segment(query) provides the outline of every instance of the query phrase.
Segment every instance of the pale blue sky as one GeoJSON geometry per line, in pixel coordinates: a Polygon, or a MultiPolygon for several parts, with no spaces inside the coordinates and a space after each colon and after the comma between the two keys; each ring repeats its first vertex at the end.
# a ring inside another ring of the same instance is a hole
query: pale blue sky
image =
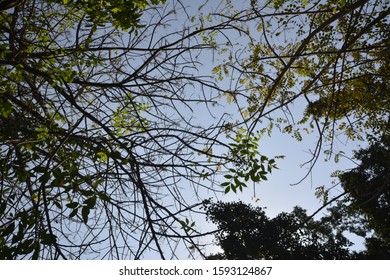
{"type": "MultiPolygon", "coordinates": [[[[322,152],[312,171],[306,179],[297,185],[291,185],[300,181],[308,172],[310,165],[308,164],[302,167],[301,165],[311,159],[310,151],[314,151],[318,137],[315,133],[308,135],[302,132],[303,140],[300,142],[292,138],[291,135],[284,134],[275,129],[270,137],[264,136],[260,143],[259,149],[262,154],[271,157],[280,155],[284,155],[285,159],[276,160],[280,170],[274,170],[272,174],[268,176],[268,181],[264,181],[259,183],[254,186],[250,183],[248,188],[241,193],[236,194],[232,192],[226,195],[220,194],[214,201],[220,199],[226,201],[235,201],[239,200],[257,206],[266,207],[266,213],[272,217],[283,211],[290,212],[294,206],[298,205],[307,210],[309,215],[313,213],[323,205],[321,201],[315,197],[315,192],[316,188],[323,185],[328,189],[333,185],[335,178],[331,178],[331,173],[337,170],[347,170],[357,165],[347,157],[353,156],[353,150],[359,149],[359,145],[366,145],[362,142],[351,142],[342,137],[335,139],[335,151],[344,150],[346,157],[341,157],[339,162],[335,163],[333,159],[326,161],[322,152]],[[255,197],[253,187],[255,187],[255,197]]],[[[212,57],[208,53],[200,62],[204,64],[205,69],[211,74],[211,69],[218,63],[217,56],[212,57]]],[[[216,115],[234,110],[232,105],[229,105],[223,100],[218,104],[222,106],[213,108],[216,115]]],[[[301,116],[306,104],[298,100],[290,109],[298,116],[297,119],[301,116]]],[[[213,229],[213,226],[204,222],[196,220],[198,226],[204,230],[213,229]]],[[[188,8],[187,11],[190,15],[197,15],[197,5],[192,2],[193,7],[188,8]]],[[[201,114],[195,114],[201,124],[208,121],[207,114],[203,115],[201,114]]],[[[216,6],[221,1],[207,1],[207,5],[216,6]]],[[[335,188],[331,193],[331,197],[340,193],[340,188],[335,188]]],[[[178,20],[186,20],[185,14],[178,14],[178,20]]],[[[222,84],[227,86],[229,82],[225,80],[222,84]]],[[[237,37],[229,39],[236,40],[241,39],[237,37]]],[[[327,211],[323,210],[316,217],[327,211]]],[[[214,194],[209,193],[210,197],[214,194]]],[[[357,243],[360,240],[355,239],[357,243]]],[[[178,24],[176,28],[180,28],[178,24]]],[[[323,148],[326,148],[326,143],[323,148]]]]}

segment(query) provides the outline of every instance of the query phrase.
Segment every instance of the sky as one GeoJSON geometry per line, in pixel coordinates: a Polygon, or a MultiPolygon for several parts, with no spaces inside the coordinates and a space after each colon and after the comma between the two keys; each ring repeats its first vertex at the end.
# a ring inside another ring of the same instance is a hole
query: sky
{"type": "MultiPolygon", "coordinates": [[[[260,153],[270,158],[281,155],[286,158],[276,160],[279,169],[270,174],[267,181],[262,181],[254,185],[250,184],[242,193],[231,192],[226,195],[222,193],[217,195],[212,192],[202,191],[201,196],[205,199],[213,197],[214,201],[220,200],[227,201],[240,201],[264,208],[267,215],[273,217],[282,212],[290,212],[297,205],[307,210],[308,216],[322,206],[322,202],[315,197],[316,188],[323,185],[328,188],[333,185],[330,174],[336,170],[345,170],[355,167],[354,162],[343,157],[337,164],[332,160],[326,162],[322,154],[305,180],[301,181],[307,174],[311,165],[300,166],[311,159],[310,151],[314,149],[318,137],[315,133],[306,135],[302,134],[303,138],[300,142],[288,135],[274,129],[271,136],[263,136],[260,142],[259,149],[260,153]]],[[[228,104],[226,98],[221,98],[216,106],[211,108],[214,119],[210,118],[210,113],[203,107],[188,107],[183,105],[183,115],[187,114],[193,118],[192,122],[206,127],[208,123],[213,123],[226,113],[234,113],[236,109],[234,104],[228,104]]],[[[170,25],[166,31],[168,33],[181,30],[183,23],[189,23],[192,16],[200,16],[199,8],[203,2],[193,1],[182,1],[186,6],[186,13],[180,11],[175,15],[170,15],[177,20],[170,21],[170,25]]],[[[207,53],[198,57],[199,63],[204,66],[197,69],[200,75],[212,75],[212,69],[219,63],[217,55],[207,53]]],[[[336,141],[337,148],[345,151],[347,156],[351,156],[353,150],[358,149],[358,143],[351,143],[344,139],[336,141]]],[[[207,222],[204,216],[193,216],[192,218],[202,233],[213,230],[215,226],[207,222]]],[[[293,115],[301,115],[306,105],[298,100],[289,107],[293,115]]],[[[221,1],[206,1],[202,11],[205,14],[216,7],[221,1]]],[[[190,200],[196,200],[192,191],[185,190],[189,186],[183,185],[181,194],[190,200]]],[[[187,249],[175,251],[179,259],[190,258],[187,249]]],[[[159,259],[159,255],[153,252],[144,254],[144,259],[159,259]]],[[[206,249],[204,253],[208,254],[218,251],[218,247],[210,245],[206,249]]],[[[229,88],[230,79],[226,78],[219,84],[223,87],[229,88]]],[[[241,42],[242,39],[235,32],[229,40],[241,42]]],[[[172,0],[168,0],[166,4],[167,11],[172,7],[172,0]]],[[[331,195],[338,195],[340,190],[336,188],[331,195]]],[[[209,236],[204,240],[212,243],[213,237],[209,236]]],[[[166,38],[175,41],[177,34],[166,38]]],[[[215,189],[224,190],[219,185],[213,185],[215,189]]],[[[160,38],[156,36],[152,41],[157,43],[160,38]]],[[[258,130],[264,124],[259,124],[258,130]]],[[[165,34],[159,34],[162,38],[165,34]]],[[[216,178],[217,181],[224,178],[216,178]]],[[[180,8],[180,4],[175,7],[180,8]]]]}
{"type": "MultiPolygon", "coordinates": [[[[333,159],[326,162],[323,153],[308,177],[298,185],[294,185],[306,176],[309,169],[310,165],[300,166],[312,158],[310,153],[315,147],[318,137],[315,133],[311,134],[306,134],[302,133],[303,138],[301,142],[286,134],[274,129],[270,138],[267,134],[261,139],[259,148],[260,152],[269,157],[284,155],[285,159],[277,159],[279,170],[274,170],[273,174],[269,176],[268,181],[259,182],[255,187],[256,189],[255,198],[252,187],[245,189],[241,195],[237,195],[233,193],[222,197],[223,199],[234,200],[238,198],[255,203],[267,208],[269,214],[272,216],[283,211],[290,211],[294,205],[300,205],[307,208],[309,212],[317,210],[323,203],[314,197],[315,188],[324,185],[329,186],[333,183],[330,174],[336,170],[345,170],[357,166],[352,160],[345,158],[341,158],[339,163],[335,163],[333,159]]],[[[349,142],[341,137],[335,141],[336,149],[346,151],[346,157],[352,156],[353,150],[359,149],[359,145],[364,145],[364,143],[349,142]]],[[[213,107],[213,113],[218,116],[231,111],[234,105],[228,104],[223,99],[219,101],[221,106],[213,107]]],[[[210,71],[218,62],[216,57],[212,58],[209,53],[199,61],[203,64],[205,71],[210,71]]],[[[305,108],[305,104],[299,101],[290,106],[293,115],[300,116],[305,108]]],[[[208,118],[208,114],[204,114],[200,113],[194,116],[202,123],[213,121],[208,118]]],[[[197,5],[187,7],[187,12],[191,15],[197,15],[197,5]]],[[[178,15],[178,22],[185,21],[186,17],[184,13],[178,15]]],[[[213,7],[221,1],[206,1],[209,6],[213,7]]],[[[221,86],[227,86],[230,81],[225,79],[221,86]]],[[[232,40],[241,40],[237,37],[232,40]]],[[[198,71],[204,73],[202,69],[198,71]]]]}
{"type": "MultiPolygon", "coordinates": [[[[310,215],[323,206],[323,202],[314,196],[317,187],[324,186],[328,188],[334,185],[338,181],[330,175],[337,170],[345,171],[352,168],[356,167],[356,162],[353,161],[353,151],[365,146],[365,142],[351,142],[341,136],[335,140],[335,149],[345,151],[345,157],[341,157],[337,164],[333,159],[327,160],[325,155],[321,153],[320,157],[311,171],[309,172],[310,164],[302,165],[311,159],[311,152],[315,147],[319,136],[315,134],[302,134],[303,138],[300,142],[288,135],[274,129],[271,136],[265,136],[261,139],[259,148],[261,153],[271,158],[275,156],[283,155],[286,158],[276,160],[279,170],[274,170],[272,174],[268,176],[268,180],[250,186],[241,193],[236,194],[231,192],[226,195],[220,194],[213,200],[231,201],[235,201],[239,200],[257,206],[263,207],[266,213],[269,217],[273,217],[282,212],[289,212],[293,210],[293,207],[298,205],[307,210],[308,215],[310,215]]],[[[296,101],[290,108],[297,116],[301,115],[306,105],[300,101],[296,101]]],[[[204,65],[205,69],[212,69],[211,63],[216,63],[215,57],[206,57],[201,61],[204,65]]],[[[197,221],[197,225],[205,231],[215,229],[215,226],[211,225],[204,221],[197,221]]],[[[187,8],[187,12],[194,15],[198,14],[197,7],[194,2],[190,2],[195,5],[187,8]]],[[[351,238],[357,245],[353,248],[358,250],[362,248],[361,239],[351,236],[351,238]]],[[[341,193],[340,187],[335,187],[331,193],[330,198],[336,196],[341,193]]],[[[221,114],[230,108],[226,103],[225,106],[217,107],[221,114]]],[[[212,246],[205,251],[208,253],[218,251],[218,247],[212,246]]],[[[220,1],[206,1],[209,6],[214,7],[220,1]]],[[[315,218],[318,218],[326,212],[325,209],[317,214],[315,218]]],[[[185,20],[184,14],[178,15],[179,20],[185,20]]],[[[200,122],[208,121],[200,116],[200,122]]],[[[240,38],[229,38],[233,40],[240,40],[240,38]]]]}
{"type": "MultiPolygon", "coordinates": [[[[262,181],[253,186],[252,184],[241,193],[236,194],[231,192],[226,195],[220,195],[219,199],[223,201],[235,201],[239,200],[252,205],[262,207],[268,217],[274,217],[282,212],[291,212],[295,206],[300,206],[307,210],[307,214],[311,215],[323,206],[323,202],[315,196],[316,188],[324,185],[327,189],[338,182],[330,175],[337,170],[345,171],[350,169],[356,167],[356,163],[347,157],[341,158],[337,164],[333,160],[325,161],[324,156],[318,160],[313,169],[309,172],[310,164],[303,166],[301,165],[311,159],[311,155],[309,151],[313,148],[317,140],[315,135],[305,135],[300,143],[288,135],[275,130],[270,137],[266,136],[260,141],[260,150],[265,152],[265,154],[271,156],[284,155],[285,159],[277,159],[277,164],[279,169],[273,171],[268,177],[268,181],[262,181]],[[309,174],[301,183],[300,181],[309,173],[309,174]]],[[[346,143],[339,143],[339,148],[343,148],[347,155],[352,156],[354,150],[360,149],[357,143],[348,142],[346,143]]],[[[362,239],[353,235],[348,236],[355,244],[351,249],[358,250],[363,249],[362,239]]],[[[336,187],[331,193],[331,198],[341,193],[340,187],[336,187]]],[[[326,207],[313,218],[317,219],[326,214],[326,207]]],[[[213,225],[207,224],[201,224],[206,229],[214,229],[213,225]]],[[[219,251],[217,247],[210,247],[211,252],[219,251]]]]}
{"type": "MultiPolygon", "coordinates": [[[[274,170],[268,177],[268,181],[262,181],[254,185],[250,184],[242,193],[231,192],[226,195],[222,193],[218,194],[203,190],[201,196],[205,199],[212,197],[214,201],[220,200],[225,201],[241,201],[262,207],[270,218],[282,212],[291,212],[294,206],[300,206],[306,210],[309,216],[323,205],[322,201],[315,197],[316,188],[324,185],[327,189],[334,184],[330,175],[337,170],[347,170],[356,166],[354,162],[347,158],[352,156],[354,150],[359,149],[359,145],[365,145],[365,143],[350,142],[342,137],[336,139],[335,145],[336,150],[343,150],[347,155],[336,164],[333,160],[325,161],[326,157],[322,154],[309,174],[310,164],[302,166],[303,163],[308,162],[311,158],[310,152],[315,148],[318,138],[315,133],[309,134],[302,132],[303,140],[299,141],[275,128],[270,136],[265,135],[260,141],[259,149],[260,153],[270,158],[277,156],[284,156],[284,159],[276,159],[279,170],[274,170]],[[300,182],[305,176],[306,179],[300,182]]],[[[226,113],[237,113],[235,105],[229,104],[225,98],[221,98],[216,106],[210,108],[215,118],[210,118],[210,113],[202,106],[189,108],[183,105],[177,104],[182,107],[184,115],[188,113],[192,122],[206,127],[208,123],[213,123],[226,113]]],[[[176,31],[180,31],[184,23],[190,24],[191,16],[200,16],[199,6],[203,7],[201,12],[204,14],[215,9],[219,5],[220,0],[213,1],[182,1],[186,7],[186,13],[179,11],[170,17],[176,19],[169,21],[170,25],[165,32],[170,33],[176,31]]],[[[198,62],[203,66],[197,69],[200,75],[212,75],[212,69],[219,63],[217,55],[207,52],[198,57],[198,62]]],[[[195,216],[189,218],[195,221],[198,229],[202,232],[207,232],[215,229],[215,226],[207,222],[204,216],[195,216]]],[[[298,99],[289,108],[294,116],[301,116],[306,104],[298,99]]],[[[196,200],[192,191],[185,190],[189,186],[183,185],[181,194],[190,200],[196,200]]],[[[186,249],[177,249],[176,256],[180,259],[191,258],[186,249]]],[[[159,259],[159,255],[153,252],[144,254],[144,259],[159,259]]],[[[205,255],[218,251],[218,247],[210,245],[205,249],[205,255]]],[[[243,43],[241,37],[233,32],[230,41],[243,43]]],[[[229,88],[230,78],[226,78],[219,84],[223,87],[229,88]]],[[[330,197],[340,194],[340,188],[335,188],[330,197]]],[[[172,6],[172,0],[168,0],[165,6],[168,11],[172,6]]],[[[201,240],[212,243],[213,235],[201,240]]],[[[168,40],[176,40],[178,35],[177,34],[167,37],[168,40]]],[[[219,185],[212,186],[220,191],[224,190],[219,185]]],[[[157,42],[161,39],[157,36],[152,41],[157,42]]],[[[324,210],[315,217],[319,217],[326,212],[324,210]]],[[[262,129],[261,122],[256,129],[262,129]]],[[[223,177],[215,179],[222,181],[223,177]]],[[[180,4],[175,7],[180,9],[180,4]]],[[[167,34],[161,33],[161,37],[167,34]]],[[[275,113],[274,118],[279,114],[275,113]]],[[[150,42],[145,42],[146,46],[150,42]]],[[[299,90],[298,85],[295,90],[299,90]]]]}

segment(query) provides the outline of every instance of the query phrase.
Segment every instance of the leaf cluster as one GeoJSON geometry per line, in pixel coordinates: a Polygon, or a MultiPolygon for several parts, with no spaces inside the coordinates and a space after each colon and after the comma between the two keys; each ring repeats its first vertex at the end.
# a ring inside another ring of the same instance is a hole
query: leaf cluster
{"type": "Polygon", "coordinates": [[[125,0],[127,1],[119,0],[104,0],[100,1],[86,0],[50,0],[49,2],[65,7],[73,9],[81,9],[86,14],[88,21],[98,25],[112,24],[125,30],[131,29],[131,31],[135,31],[143,26],[140,20],[143,12],[149,5],[165,4],[165,0],[125,0]]]}
{"type": "Polygon", "coordinates": [[[267,180],[267,175],[271,173],[273,169],[278,169],[274,159],[270,159],[266,156],[260,154],[258,148],[260,137],[245,134],[245,130],[238,130],[236,137],[234,138],[234,142],[229,144],[231,148],[230,151],[234,168],[230,168],[229,173],[223,176],[228,180],[220,184],[225,188],[225,193],[229,193],[232,189],[236,194],[237,190],[242,191],[244,187],[248,187],[246,183],[250,180],[255,183],[267,180]]]}

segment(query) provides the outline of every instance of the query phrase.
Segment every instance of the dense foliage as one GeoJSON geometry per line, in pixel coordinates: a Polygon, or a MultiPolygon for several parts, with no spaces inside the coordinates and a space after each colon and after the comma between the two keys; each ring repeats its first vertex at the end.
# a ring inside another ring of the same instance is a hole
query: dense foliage
{"type": "Polygon", "coordinates": [[[213,222],[217,224],[219,230],[216,236],[217,242],[223,250],[223,254],[211,256],[208,258],[233,259],[304,259],[308,260],[323,259],[348,259],[352,257],[348,249],[351,243],[343,234],[329,222],[325,222],[325,218],[315,221],[307,216],[306,211],[299,207],[295,207],[291,213],[280,213],[276,217],[272,218],[267,217],[264,211],[260,207],[255,208],[240,202],[230,203],[223,203],[219,202],[208,207],[208,218],[213,222]]]}
{"type": "Polygon", "coordinates": [[[344,200],[342,205],[349,205],[350,211],[355,212],[355,215],[361,215],[367,232],[360,232],[360,236],[366,238],[367,258],[377,258],[390,259],[390,159],[390,137],[389,128],[383,136],[378,139],[367,148],[356,152],[356,157],[360,162],[359,166],[351,170],[340,175],[340,180],[344,189],[348,195],[344,200]]]}

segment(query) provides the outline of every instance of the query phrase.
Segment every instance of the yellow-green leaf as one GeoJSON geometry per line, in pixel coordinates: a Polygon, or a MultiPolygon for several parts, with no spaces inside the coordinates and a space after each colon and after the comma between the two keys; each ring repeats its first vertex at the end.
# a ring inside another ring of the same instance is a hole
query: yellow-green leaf
{"type": "Polygon", "coordinates": [[[101,151],[96,154],[98,157],[99,161],[103,162],[107,162],[108,161],[108,157],[107,154],[102,151],[101,151]]]}

